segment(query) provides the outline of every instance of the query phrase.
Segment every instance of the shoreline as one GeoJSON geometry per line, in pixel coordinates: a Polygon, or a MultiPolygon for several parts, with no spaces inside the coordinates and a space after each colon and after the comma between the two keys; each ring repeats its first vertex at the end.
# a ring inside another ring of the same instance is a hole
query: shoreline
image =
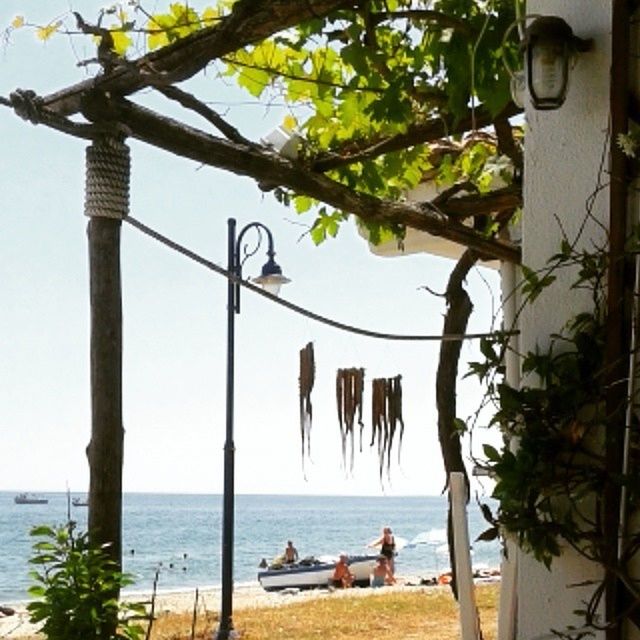
{"type": "MultiPolygon", "coordinates": [[[[320,595],[324,592],[331,593],[328,588],[304,589],[291,588],[274,591],[266,591],[257,580],[234,584],[233,595],[234,605],[240,608],[258,603],[274,600],[284,601],[288,597],[298,596],[306,600],[310,594],[320,595]]],[[[168,588],[158,589],[155,595],[155,605],[156,611],[164,607],[172,611],[187,611],[191,609],[197,591],[199,599],[213,600],[219,604],[221,593],[221,585],[206,585],[202,586],[168,588]]],[[[121,594],[121,600],[129,602],[150,602],[154,593],[149,589],[139,589],[135,590],[124,590],[121,594]]],[[[16,614],[26,612],[26,608],[31,600],[24,599],[0,603],[3,606],[15,610],[16,614]]],[[[410,578],[398,577],[398,586],[420,586],[416,581],[420,578],[410,578]]],[[[0,622],[13,616],[0,616],[0,622]]],[[[369,587],[359,587],[354,589],[367,591],[369,587]]]]}
{"type": "MultiPolygon", "coordinates": [[[[339,590],[331,590],[323,588],[303,590],[287,589],[279,591],[267,592],[257,582],[234,588],[233,603],[234,609],[254,609],[280,607],[295,603],[303,602],[330,597],[360,597],[372,594],[383,595],[391,590],[416,589],[416,586],[398,585],[373,589],[368,587],[339,590]]],[[[221,601],[221,586],[199,588],[159,591],[155,595],[154,614],[157,618],[166,615],[192,613],[195,607],[198,612],[219,612],[221,601]]],[[[0,616],[0,638],[5,640],[36,636],[39,626],[30,623],[27,608],[28,600],[4,605],[14,610],[14,616],[0,616]]],[[[142,602],[149,606],[151,602],[152,594],[149,590],[144,592],[124,593],[122,597],[123,601],[142,602]]],[[[431,589],[435,587],[422,587],[431,589]]]]}
{"type": "MultiPolygon", "coordinates": [[[[303,590],[291,589],[267,592],[257,583],[245,583],[235,586],[233,594],[233,609],[254,609],[280,607],[292,604],[326,598],[355,598],[369,596],[376,597],[399,591],[422,591],[445,590],[449,587],[441,584],[427,584],[411,577],[399,577],[396,585],[375,588],[367,587],[359,587],[335,590],[323,588],[303,590]]],[[[221,586],[209,586],[189,589],[161,590],[155,595],[154,616],[191,613],[195,609],[199,612],[218,612],[221,604],[221,586]]],[[[15,610],[14,616],[0,616],[0,638],[8,640],[34,636],[38,631],[38,626],[30,623],[26,607],[29,600],[3,605],[15,610]]],[[[125,592],[122,597],[123,601],[140,602],[151,605],[152,591],[125,592]]],[[[495,578],[491,580],[481,580],[479,584],[499,581],[495,578]]]]}

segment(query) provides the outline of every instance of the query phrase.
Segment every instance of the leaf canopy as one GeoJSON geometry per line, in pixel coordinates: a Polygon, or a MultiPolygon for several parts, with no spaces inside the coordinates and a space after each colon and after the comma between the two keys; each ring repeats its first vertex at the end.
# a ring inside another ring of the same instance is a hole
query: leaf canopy
{"type": "MultiPolygon", "coordinates": [[[[518,56],[514,28],[515,12],[513,0],[369,0],[355,3],[338,0],[312,0],[304,4],[293,0],[221,0],[216,4],[196,9],[191,2],[172,2],[158,12],[149,12],[139,2],[120,2],[103,8],[95,27],[82,30],[91,34],[109,32],[115,72],[135,68],[140,71],[136,83],[153,87],[160,91],[213,61],[215,78],[227,83],[231,78],[254,99],[270,104],[277,100],[285,106],[282,128],[299,139],[294,161],[306,171],[323,174],[331,182],[387,203],[404,202],[417,185],[430,180],[436,188],[437,211],[449,217],[453,228],[466,219],[479,235],[489,238],[502,228],[518,207],[517,197],[500,201],[493,206],[485,196],[500,188],[508,187],[517,176],[520,135],[501,140],[485,128],[514,112],[509,93],[509,72],[518,56]],[[471,206],[453,217],[447,210],[448,198],[467,194],[485,202],[476,212],[471,206]],[[198,44],[200,34],[217,41],[215,48],[198,44]],[[168,59],[173,72],[157,63],[168,59]],[[255,23],[268,21],[269,25],[261,29],[255,23]],[[142,58],[131,58],[146,51],[142,58]]],[[[310,226],[314,243],[336,235],[342,221],[355,212],[374,240],[390,233],[400,236],[415,223],[399,214],[362,216],[362,210],[335,208],[334,202],[284,180],[265,186],[300,213],[315,211],[316,219],[310,226]]],[[[63,28],[61,21],[36,28],[38,37],[47,38],[63,28]]],[[[25,24],[24,17],[14,19],[14,28],[25,24]]]]}

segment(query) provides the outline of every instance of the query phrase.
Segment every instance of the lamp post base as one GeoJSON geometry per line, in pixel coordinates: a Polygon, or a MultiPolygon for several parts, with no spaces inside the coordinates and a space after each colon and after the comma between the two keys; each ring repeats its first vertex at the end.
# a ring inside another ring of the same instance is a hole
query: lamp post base
{"type": "Polygon", "coordinates": [[[213,635],[213,640],[235,640],[240,637],[240,633],[234,629],[223,629],[219,628],[213,635]]]}

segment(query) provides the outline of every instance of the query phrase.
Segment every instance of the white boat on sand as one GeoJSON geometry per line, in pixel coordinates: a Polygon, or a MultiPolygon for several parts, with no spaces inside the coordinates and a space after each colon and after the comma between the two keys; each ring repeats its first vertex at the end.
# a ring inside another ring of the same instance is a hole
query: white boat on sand
{"type": "MultiPolygon", "coordinates": [[[[294,588],[301,589],[328,588],[333,575],[337,558],[327,557],[316,558],[310,557],[291,564],[275,564],[258,572],[258,579],[262,587],[267,591],[273,591],[294,588]]],[[[349,570],[355,575],[354,585],[361,586],[368,586],[371,574],[376,562],[377,555],[353,555],[348,557],[349,570]]]]}

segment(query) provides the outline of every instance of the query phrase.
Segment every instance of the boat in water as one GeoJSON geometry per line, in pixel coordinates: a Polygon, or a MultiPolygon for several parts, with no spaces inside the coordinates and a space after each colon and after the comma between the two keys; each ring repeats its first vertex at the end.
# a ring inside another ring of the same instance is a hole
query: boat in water
{"type": "Polygon", "coordinates": [[[88,501],[89,500],[78,497],[74,497],[72,500],[72,505],[76,507],[87,507],[88,505],[88,501]]]}
{"type": "MultiPolygon", "coordinates": [[[[298,589],[309,589],[322,587],[327,588],[330,584],[338,557],[324,557],[317,558],[311,557],[290,564],[273,564],[258,573],[258,580],[263,588],[267,591],[274,591],[293,588],[298,589]]],[[[354,586],[369,586],[371,574],[376,562],[377,555],[350,555],[348,559],[348,565],[351,572],[354,576],[354,586]]]]}
{"type": "Polygon", "coordinates": [[[48,504],[48,499],[34,494],[20,493],[14,497],[14,504],[48,504]]]}

